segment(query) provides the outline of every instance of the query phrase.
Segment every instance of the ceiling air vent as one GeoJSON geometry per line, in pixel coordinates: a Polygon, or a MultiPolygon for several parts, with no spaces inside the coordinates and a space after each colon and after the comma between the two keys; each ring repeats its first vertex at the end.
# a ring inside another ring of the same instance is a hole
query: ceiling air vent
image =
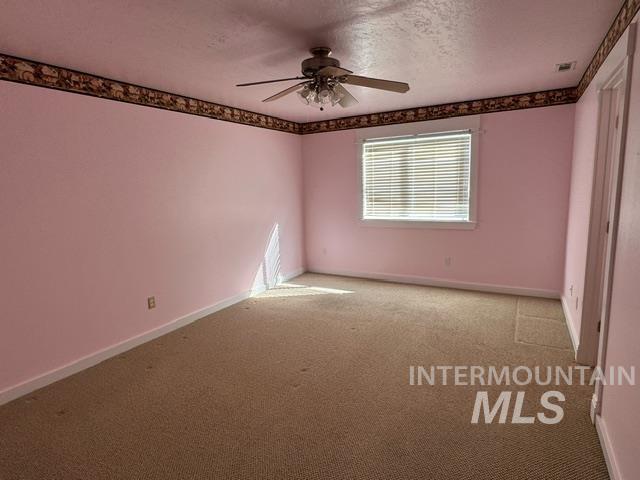
{"type": "Polygon", "coordinates": [[[564,72],[569,71],[575,69],[576,65],[576,61],[571,61],[573,62],[569,62],[559,63],[555,65],[555,71],[558,72],[564,72]]]}

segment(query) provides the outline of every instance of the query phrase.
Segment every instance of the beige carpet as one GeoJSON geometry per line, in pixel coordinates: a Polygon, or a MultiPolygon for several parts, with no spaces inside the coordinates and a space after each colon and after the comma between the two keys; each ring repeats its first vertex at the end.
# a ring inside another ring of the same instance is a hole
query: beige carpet
{"type": "MultiPolygon", "coordinates": [[[[564,421],[556,425],[470,424],[477,387],[409,386],[409,365],[570,365],[572,357],[558,302],[511,296],[402,285],[305,273],[291,283],[321,288],[285,287],[241,303],[11,403],[0,407],[0,479],[13,479],[386,479],[487,480],[492,479],[599,480],[608,478],[597,436],[588,416],[589,387],[561,387],[566,396],[564,421]]],[[[537,412],[539,397],[546,387],[526,387],[525,413],[537,412]]],[[[491,387],[492,396],[503,388],[491,387]]]]}

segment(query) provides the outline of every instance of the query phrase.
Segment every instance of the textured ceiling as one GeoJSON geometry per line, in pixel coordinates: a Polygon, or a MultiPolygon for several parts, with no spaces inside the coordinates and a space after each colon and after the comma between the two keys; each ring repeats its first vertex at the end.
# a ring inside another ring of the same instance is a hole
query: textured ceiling
{"type": "Polygon", "coordinates": [[[300,0],[285,1],[265,0],[153,0],[141,1],[118,0],[0,0],[0,52],[301,122],[495,96],[575,86],[621,6],[623,0],[424,0],[420,1],[300,0]],[[412,89],[406,94],[374,91],[354,86],[347,87],[361,103],[353,108],[334,107],[322,112],[301,104],[294,95],[277,102],[265,104],[260,101],[292,83],[240,88],[234,84],[299,75],[300,61],[308,56],[308,47],[329,45],[343,66],[358,74],[408,82],[412,89]],[[554,63],[577,60],[577,69],[563,73],[554,73],[554,63]]]}

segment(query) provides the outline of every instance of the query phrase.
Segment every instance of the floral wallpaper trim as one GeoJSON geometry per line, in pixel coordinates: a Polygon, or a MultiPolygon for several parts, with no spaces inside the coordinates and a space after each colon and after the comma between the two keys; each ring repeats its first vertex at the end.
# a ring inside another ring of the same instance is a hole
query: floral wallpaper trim
{"type": "Polygon", "coordinates": [[[321,132],[390,124],[420,121],[466,115],[572,103],[576,101],[575,88],[569,88],[500,97],[432,106],[419,107],[396,111],[369,114],[324,121],[319,121],[302,124],[266,115],[113,80],[60,67],[0,54],[0,79],[10,81],[45,87],[119,101],[197,115],[227,121],[298,134],[321,132]]]}
{"type": "Polygon", "coordinates": [[[101,77],[64,68],[0,54],[0,79],[10,81],[50,88],[124,102],[207,117],[214,119],[238,123],[292,133],[300,133],[301,127],[298,123],[262,114],[170,93],[101,77]]]}
{"type": "Polygon", "coordinates": [[[573,103],[577,101],[587,88],[611,51],[640,8],[640,0],[626,0],[576,87],[431,106],[418,107],[395,111],[375,113],[307,123],[298,123],[258,113],[152,89],[55,66],[6,55],[0,53],[0,80],[4,80],[50,88],[108,99],[174,111],[297,134],[307,134],[373,126],[413,122],[468,115],[573,103]]]}
{"type": "Polygon", "coordinates": [[[368,114],[323,121],[311,122],[302,124],[302,134],[308,134],[349,129],[432,120],[467,115],[471,115],[556,105],[575,103],[577,99],[575,88],[566,88],[540,92],[505,96],[485,99],[430,106],[412,108],[396,111],[368,114]]]}
{"type": "Polygon", "coordinates": [[[640,0],[626,0],[576,87],[430,106],[417,107],[395,111],[374,113],[321,121],[298,123],[262,114],[113,80],[64,68],[0,54],[0,79],[94,96],[102,98],[186,113],[227,121],[298,134],[308,134],[374,126],[430,120],[460,116],[574,103],[580,98],[609,54],[640,8],[640,0]]]}
{"type": "Polygon", "coordinates": [[[600,45],[582,77],[577,87],[577,94],[578,98],[582,95],[589,85],[613,48],[633,19],[640,8],[640,0],[626,0],[600,45]]]}

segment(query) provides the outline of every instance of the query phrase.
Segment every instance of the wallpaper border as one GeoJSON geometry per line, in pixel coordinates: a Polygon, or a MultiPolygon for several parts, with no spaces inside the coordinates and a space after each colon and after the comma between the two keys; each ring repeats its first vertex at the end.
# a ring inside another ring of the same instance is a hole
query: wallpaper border
{"type": "Polygon", "coordinates": [[[206,117],[214,119],[298,134],[302,130],[299,123],[263,114],[145,87],[65,68],[7,55],[0,53],[0,79],[8,81],[43,87],[128,103],[206,117]]]}
{"type": "Polygon", "coordinates": [[[411,108],[401,110],[360,115],[321,121],[309,122],[301,124],[303,134],[309,134],[386,125],[424,121],[454,117],[507,111],[566,104],[575,103],[577,99],[575,87],[512,95],[437,105],[411,108]]]}
{"type": "Polygon", "coordinates": [[[625,0],[625,1],[604,38],[595,53],[580,81],[576,87],[578,99],[584,93],[609,54],[615,45],[640,9],[640,0],[625,0]]]}
{"type": "Polygon", "coordinates": [[[575,103],[587,88],[611,51],[640,8],[640,0],[626,0],[593,57],[577,86],[573,87],[428,106],[424,106],[392,111],[367,114],[303,123],[299,123],[259,113],[119,81],[70,69],[7,55],[0,53],[0,80],[15,82],[144,106],[156,108],[295,134],[309,134],[375,126],[422,121],[468,115],[498,112],[575,103]]]}

